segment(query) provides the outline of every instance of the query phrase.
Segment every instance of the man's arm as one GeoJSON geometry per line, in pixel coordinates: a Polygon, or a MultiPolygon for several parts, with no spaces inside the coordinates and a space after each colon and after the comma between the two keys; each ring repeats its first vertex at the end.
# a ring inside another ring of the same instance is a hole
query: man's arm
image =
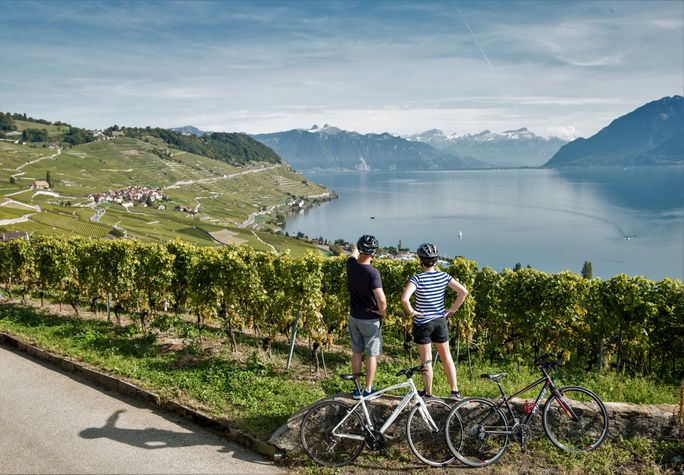
{"type": "Polygon", "coordinates": [[[373,289],[373,293],[375,297],[375,299],[378,304],[379,310],[373,310],[374,312],[379,314],[382,318],[386,315],[387,307],[387,301],[382,287],[373,289]]]}

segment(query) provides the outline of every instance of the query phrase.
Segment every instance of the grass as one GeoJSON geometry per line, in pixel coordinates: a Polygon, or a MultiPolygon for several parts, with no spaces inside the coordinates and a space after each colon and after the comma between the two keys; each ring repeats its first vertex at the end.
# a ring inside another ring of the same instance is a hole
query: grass
{"type": "MultiPolygon", "coordinates": [[[[273,246],[280,251],[288,249],[297,256],[313,246],[290,238],[261,233],[258,238],[248,229],[238,228],[254,212],[275,206],[283,208],[292,195],[300,197],[324,193],[324,188],[305,180],[286,166],[256,165],[251,169],[270,168],[240,175],[251,167],[238,168],[225,163],[188,153],[173,151],[171,157],[155,153],[168,147],[157,140],[149,142],[127,138],[118,138],[63,149],[60,155],[25,165],[29,162],[55,154],[56,150],[40,146],[15,144],[0,140],[0,197],[11,195],[12,199],[27,204],[40,206],[42,210],[28,222],[3,226],[8,231],[25,231],[43,234],[63,235],[74,234],[101,238],[115,225],[126,229],[130,235],[138,239],[163,242],[178,238],[200,245],[217,245],[206,232],[223,229],[234,230],[236,237],[258,249],[268,250],[273,246]],[[89,221],[95,212],[86,195],[135,185],[163,188],[168,198],[165,210],[136,206],[127,211],[119,205],[109,206],[99,225],[89,221]],[[44,179],[49,171],[58,197],[39,195],[28,189],[35,179],[44,179]],[[194,207],[200,204],[200,213],[195,216],[173,210],[176,205],[194,207]],[[177,185],[181,181],[199,181],[196,183],[177,185]],[[11,175],[15,175],[16,184],[9,183],[11,175]]],[[[269,229],[268,216],[259,216],[255,222],[262,229],[269,229]]],[[[3,212],[0,219],[17,217],[14,212],[3,212]]],[[[51,133],[60,133],[55,126],[49,126],[51,133]]]]}
{"type": "Polygon", "coordinates": [[[53,138],[60,138],[68,132],[70,127],[66,125],[62,125],[58,126],[50,124],[51,125],[27,121],[19,120],[15,120],[15,124],[18,131],[22,131],[28,129],[42,129],[47,130],[50,137],[53,138]]]}
{"type": "MultiPolygon", "coordinates": [[[[166,398],[173,399],[203,410],[265,440],[296,411],[328,394],[350,391],[350,385],[335,374],[349,371],[348,343],[343,337],[325,356],[327,374],[313,372],[306,343],[300,339],[290,371],[284,368],[289,344],[283,339],[275,340],[270,354],[261,350],[261,338],[247,333],[237,333],[238,351],[233,354],[217,321],[203,328],[201,341],[194,321],[170,314],[157,316],[145,332],[125,317],[121,326],[105,322],[102,313],[98,318],[85,311],[81,319],[60,312],[55,304],[45,310],[4,303],[0,308],[0,330],[33,342],[40,347],[84,362],[131,381],[166,398]]],[[[493,473],[671,473],[684,459],[683,447],[671,442],[634,439],[607,444],[598,451],[590,454],[563,454],[544,439],[532,440],[529,452],[523,453],[514,444],[499,464],[492,468],[493,473]]],[[[600,394],[604,400],[617,400],[637,402],[676,402],[677,388],[650,380],[631,378],[624,385],[624,376],[590,374],[565,370],[553,379],[560,384],[585,384],[600,394]]],[[[387,472],[404,471],[434,473],[415,462],[405,442],[391,446],[390,456],[364,453],[357,463],[346,470],[333,473],[377,472],[377,467],[385,467],[387,472]]],[[[476,360],[473,379],[468,378],[467,364],[460,363],[460,388],[468,395],[494,395],[494,387],[476,376],[483,372],[505,369],[511,374],[506,381],[507,390],[529,382],[537,375],[524,365],[492,368],[476,360]]],[[[396,383],[395,371],[417,363],[417,355],[402,355],[400,341],[388,334],[385,340],[385,356],[381,359],[376,385],[383,386],[396,383]]],[[[319,468],[303,457],[288,461],[290,469],[298,473],[319,473],[319,468]]],[[[440,366],[435,368],[436,394],[446,394],[448,388],[440,366]]],[[[463,473],[483,473],[478,470],[463,473]]]]}

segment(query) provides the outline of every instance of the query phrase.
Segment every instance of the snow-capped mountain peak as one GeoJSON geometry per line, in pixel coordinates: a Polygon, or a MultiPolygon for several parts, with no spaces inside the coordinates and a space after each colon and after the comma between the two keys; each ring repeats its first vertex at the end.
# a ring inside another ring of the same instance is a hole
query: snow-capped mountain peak
{"type": "Polygon", "coordinates": [[[559,149],[566,142],[555,137],[548,139],[538,136],[525,127],[496,133],[487,129],[477,133],[473,133],[445,135],[441,130],[433,129],[406,137],[410,140],[424,142],[429,144],[436,148],[465,156],[471,156],[498,166],[539,166],[559,149]]]}
{"type": "Polygon", "coordinates": [[[505,136],[510,139],[514,140],[525,139],[534,139],[539,137],[525,127],[514,130],[509,130],[503,131],[501,135],[505,136]]]}
{"type": "Polygon", "coordinates": [[[325,123],[323,127],[319,127],[318,125],[314,124],[311,128],[306,131],[312,133],[317,133],[327,135],[335,135],[345,131],[341,129],[325,123]]]}

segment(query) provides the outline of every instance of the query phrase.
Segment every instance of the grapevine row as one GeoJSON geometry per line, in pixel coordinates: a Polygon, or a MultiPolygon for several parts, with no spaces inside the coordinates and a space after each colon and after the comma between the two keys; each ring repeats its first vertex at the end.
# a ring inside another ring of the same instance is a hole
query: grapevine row
{"type": "MultiPolygon", "coordinates": [[[[328,345],[345,330],[349,306],[344,257],[325,257],[312,253],[301,257],[257,251],[246,246],[198,247],[176,240],[165,245],[123,240],[112,241],[42,237],[30,241],[16,240],[0,244],[0,278],[9,294],[18,289],[23,295],[39,292],[41,298],[49,292],[77,309],[85,302],[92,306],[109,296],[117,316],[122,310],[139,317],[142,324],[165,308],[195,315],[199,324],[211,318],[222,322],[228,333],[249,328],[271,340],[278,335],[289,335],[296,320],[301,334],[311,339],[317,348],[328,345]]],[[[588,279],[570,272],[549,274],[528,268],[498,272],[463,258],[456,258],[445,270],[470,289],[470,296],[449,322],[452,335],[478,354],[491,360],[527,358],[530,354],[553,352],[583,368],[626,367],[647,374],[678,376],[684,367],[684,284],[671,278],[656,282],[637,276],[618,275],[606,280],[588,279]]],[[[384,323],[385,331],[409,336],[411,321],[402,311],[399,297],[410,276],[418,271],[417,261],[374,260],[374,265],[379,269],[390,307],[384,323]]]]}

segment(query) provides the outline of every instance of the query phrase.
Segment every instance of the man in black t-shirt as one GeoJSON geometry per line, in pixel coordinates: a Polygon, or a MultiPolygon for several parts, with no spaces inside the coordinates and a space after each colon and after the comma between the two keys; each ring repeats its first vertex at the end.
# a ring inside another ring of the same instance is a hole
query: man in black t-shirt
{"type": "MultiPolygon", "coordinates": [[[[377,366],[377,358],[380,354],[382,342],[381,321],[386,314],[387,304],[379,272],[370,263],[378,248],[378,243],[375,237],[368,235],[364,235],[357,241],[357,245],[346,264],[348,286],[350,293],[350,319],[348,328],[351,340],[352,358],[352,372],[357,373],[361,371],[363,353],[366,353],[366,385],[362,396],[367,397],[374,392],[372,385],[377,366]]],[[[356,399],[360,399],[361,395],[355,388],[352,396],[356,399]]]]}

